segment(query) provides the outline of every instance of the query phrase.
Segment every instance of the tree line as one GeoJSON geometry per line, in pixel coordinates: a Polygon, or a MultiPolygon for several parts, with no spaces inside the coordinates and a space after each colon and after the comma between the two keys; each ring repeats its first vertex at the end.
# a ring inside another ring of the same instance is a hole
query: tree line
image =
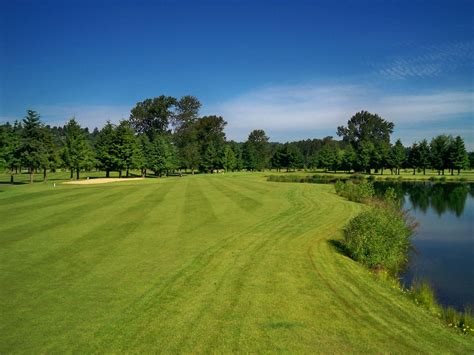
{"type": "Polygon", "coordinates": [[[398,175],[403,167],[424,173],[429,168],[438,170],[439,175],[448,170],[452,173],[473,166],[473,153],[467,154],[463,139],[440,134],[429,142],[425,139],[405,148],[399,139],[392,146],[390,139],[395,124],[367,111],[358,112],[347,122],[347,126],[338,127],[337,133],[342,139],[337,141],[331,137],[282,143],[270,142],[264,130],[258,129],[252,131],[245,142],[227,141],[224,131],[227,123],[220,115],[200,116],[201,103],[193,96],[185,96],[179,99],[164,95],[139,102],[131,110],[129,118],[114,124],[109,121],[100,130],[96,128],[92,131],[79,125],[75,118],[71,118],[63,127],[43,125],[37,112],[29,109],[23,121],[0,125],[0,167],[10,171],[12,183],[16,174],[27,168],[32,183],[34,173],[42,170],[44,181],[49,171],[68,169],[72,177],[79,179],[81,172],[95,170],[105,171],[107,178],[112,170],[129,176],[131,169],[140,170],[142,177],[150,173],[160,176],[181,171],[211,173],[218,170],[233,171],[261,171],[267,169],[287,170],[323,168],[329,171],[363,171],[383,174],[385,168],[398,175]]]}

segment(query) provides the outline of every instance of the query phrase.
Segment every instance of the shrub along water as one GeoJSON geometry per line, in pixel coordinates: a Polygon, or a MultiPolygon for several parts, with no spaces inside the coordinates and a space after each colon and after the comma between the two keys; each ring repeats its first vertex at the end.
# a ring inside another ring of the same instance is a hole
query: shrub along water
{"type": "MultiPolygon", "coordinates": [[[[394,279],[403,270],[407,263],[409,250],[411,246],[411,237],[416,229],[417,223],[408,213],[401,208],[401,202],[393,188],[388,188],[381,199],[374,199],[372,182],[363,182],[359,184],[338,181],[335,185],[336,192],[341,196],[345,197],[352,201],[368,203],[368,208],[350,221],[344,229],[344,248],[353,259],[360,262],[373,270],[384,271],[394,279]]],[[[451,307],[445,308],[438,304],[433,288],[426,282],[414,282],[407,292],[415,302],[443,320],[449,326],[459,330],[464,334],[474,335],[474,318],[470,309],[460,312],[451,307]]]]}
{"type": "Polygon", "coordinates": [[[267,181],[276,182],[282,182],[305,183],[333,183],[339,180],[338,178],[333,176],[323,175],[304,176],[298,175],[271,175],[267,177],[267,181]]]}
{"type": "Polygon", "coordinates": [[[358,202],[367,202],[372,199],[375,194],[374,186],[371,182],[363,180],[358,183],[354,183],[351,181],[344,182],[339,180],[335,184],[336,193],[341,196],[346,198],[351,201],[358,202]]]}
{"type": "MultiPolygon", "coordinates": [[[[344,230],[344,244],[346,249],[354,260],[358,261],[372,269],[385,270],[392,275],[397,275],[404,267],[408,260],[408,252],[411,244],[410,239],[416,227],[416,225],[411,217],[404,211],[398,208],[395,201],[382,201],[372,200],[368,209],[364,211],[350,221],[344,230]]],[[[365,188],[363,188],[361,195],[367,194],[365,188]]]]}

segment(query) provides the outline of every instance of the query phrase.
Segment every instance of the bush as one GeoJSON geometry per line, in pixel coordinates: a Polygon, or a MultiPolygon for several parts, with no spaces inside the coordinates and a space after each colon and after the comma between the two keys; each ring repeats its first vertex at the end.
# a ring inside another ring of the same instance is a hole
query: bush
{"type": "Polygon", "coordinates": [[[374,185],[370,182],[364,180],[364,181],[356,184],[351,181],[344,183],[340,181],[336,182],[335,186],[336,192],[339,195],[346,198],[351,201],[358,202],[363,202],[368,200],[372,198],[375,194],[374,185]]]}
{"type": "Polygon", "coordinates": [[[379,202],[378,205],[374,205],[351,220],[344,230],[344,244],[353,259],[373,269],[384,269],[395,276],[403,267],[406,263],[408,258],[408,251],[410,247],[410,240],[415,228],[415,224],[411,221],[406,213],[388,205],[379,202]]]}
{"type": "Polygon", "coordinates": [[[411,287],[411,293],[414,298],[415,302],[420,305],[427,309],[432,313],[439,314],[441,309],[437,302],[434,291],[428,282],[414,282],[411,287]]]}

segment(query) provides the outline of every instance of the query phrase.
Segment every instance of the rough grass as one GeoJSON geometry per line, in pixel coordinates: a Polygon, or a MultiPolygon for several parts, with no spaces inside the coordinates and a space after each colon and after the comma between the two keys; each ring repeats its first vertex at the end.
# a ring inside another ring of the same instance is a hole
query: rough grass
{"type": "Polygon", "coordinates": [[[0,184],[0,315],[0,353],[107,352],[223,352],[358,353],[471,352],[474,348],[473,340],[452,330],[384,280],[376,277],[362,266],[341,254],[330,240],[340,240],[342,226],[360,210],[361,206],[338,197],[332,185],[292,184],[267,183],[264,175],[226,174],[209,176],[191,176],[87,186],[41,184],[12,186],[0,184]]]}

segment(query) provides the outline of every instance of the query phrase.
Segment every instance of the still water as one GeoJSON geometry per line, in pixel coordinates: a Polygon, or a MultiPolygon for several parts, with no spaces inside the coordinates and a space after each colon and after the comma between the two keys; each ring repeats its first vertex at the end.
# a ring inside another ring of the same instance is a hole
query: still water
{"type": "Polygon", "coordinates": [[[408,288],[414,280],[427,280],[435,290],[438,301],[445,306],[451,305],[461,311],[466,306],[474,306],[474,184],[449,183],[439,184],[419,182],[415,183],[399,182],[401,183],[375,182],[376,192],[381,193],[389,186],[393,187],[402,201],[404,208],[410,210],[410,214],[416,218],[420,225],[412,241],[415,250],[410,257],[410,261],[406,271],[402,276],[402,281],[408,288]]]}

